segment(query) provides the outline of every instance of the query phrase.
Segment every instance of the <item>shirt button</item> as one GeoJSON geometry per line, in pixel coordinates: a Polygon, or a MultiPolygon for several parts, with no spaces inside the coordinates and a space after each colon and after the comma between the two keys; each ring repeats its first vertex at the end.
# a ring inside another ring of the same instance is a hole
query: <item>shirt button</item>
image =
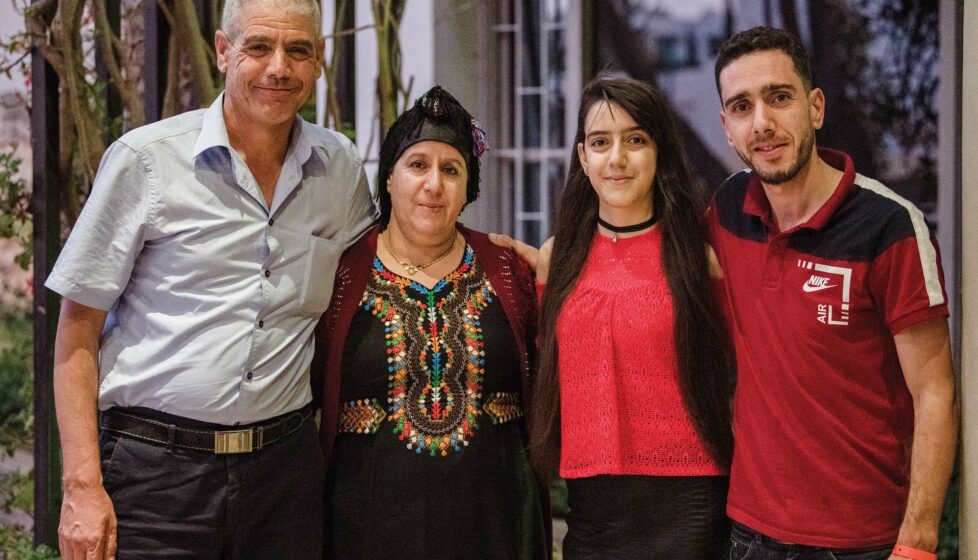
{"type": "Polygon", "coordinates": [[[248,372],[246,376],[246,379],[249,381],[251,381],[253,377],[253,373],[252,372],[248,372]]]}
{"type": "Polygon", "coordinates": [[[267,278],[270,277],[271,273],[272,272],[268,269],[267,268],[264,272],[264,276],[267,278]]]}
{"type": "Polygon", "coordinates": [[[261,328],[262,328],[264,324],[263,320],[259,320],[258,323],[258,327],[261,328]]]}
{"type": "Polygon", "coordinates": [[[271,218],[268,221],[268,226],[273,226],[274,224],[274,220],[275,219],[271,218]]]}

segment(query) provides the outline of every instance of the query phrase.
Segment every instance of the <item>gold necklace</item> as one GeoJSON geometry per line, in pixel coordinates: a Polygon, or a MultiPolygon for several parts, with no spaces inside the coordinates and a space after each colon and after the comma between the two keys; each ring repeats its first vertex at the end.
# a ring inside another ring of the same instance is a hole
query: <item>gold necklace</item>
{"type": "Polygon", "coordinates": [[[390,254],[394,259],[405,271],[410,277],[418,272],[437,263],[442,260],[450,254],[454,248],[458,236],[457,232],[453,237],[452,242],[448,250],[433,260],[427,263],[419,265],[415,265],[403,260],[393,252],[388,242],[389,229],[381,237],[385,247],[390,254]]]}

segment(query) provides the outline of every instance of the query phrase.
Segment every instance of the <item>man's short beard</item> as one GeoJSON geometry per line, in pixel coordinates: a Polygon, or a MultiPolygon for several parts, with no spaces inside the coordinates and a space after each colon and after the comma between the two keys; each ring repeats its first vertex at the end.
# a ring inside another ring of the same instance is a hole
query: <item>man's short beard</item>
{"type": "Polygon", "coordinates": [[[773,185],[778,185],[786,183],[794,179],[803,168],[810,162],[814,147],[815,139],[815,135],[813,130],[809,130],[804,136],[796,156],[794,163],[787,169],[782,171],[764,172],[756,168],[749,157],[737,150],[739,156],[758,176],[764,184],[773,185]]]}

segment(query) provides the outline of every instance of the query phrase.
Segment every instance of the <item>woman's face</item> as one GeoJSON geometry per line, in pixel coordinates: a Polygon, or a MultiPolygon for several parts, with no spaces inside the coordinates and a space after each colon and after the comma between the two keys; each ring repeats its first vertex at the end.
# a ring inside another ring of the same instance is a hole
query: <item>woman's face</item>
{"type": "Polygon", "coordinates": [[[465,160],[457,149],[447,144],[436,141],[422,141],[409,147],[396,162],[386,186],[391,196],[391,225],[401,232],[420,241],[429,240],[437,242],[454,233],[457,218],[465,203],[468,177],[465,160]]]}
{"type": "Polygon", "coordinates": [[[633,117],[616,103],[600,101],[592,105],[586,116],[584,142],[577,145],[578,153],[581,164],[599,198],[599,210],[602,216],[608,217],[614,215],[625,217],[638,216],[638,220],[646,219],[651,211],[651,189],[656,171],[657,147],[650,135],[638,126],[633,117]]]}

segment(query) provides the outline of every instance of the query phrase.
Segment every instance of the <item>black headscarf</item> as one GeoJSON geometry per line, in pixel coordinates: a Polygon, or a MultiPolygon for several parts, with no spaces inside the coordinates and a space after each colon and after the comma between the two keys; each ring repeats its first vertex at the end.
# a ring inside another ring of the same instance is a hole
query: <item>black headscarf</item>
{"type": "Polygon", "coordinates": [[[388,223],[391,211],[391,197],[386,188],[386,184],[396,163],[405,150],[414,144],[425,141],[438,141],[454,147],[465,159],[468,177],[466,195],[466,204],[478,199],[480,176],[480,157],[487,147],[485,133],[464,107],[448,92],[436,85],[416,100],[411,108],[398,117],[389,130],[381,147],[378,174],[378,193],[382,223],[388,223]]]}

